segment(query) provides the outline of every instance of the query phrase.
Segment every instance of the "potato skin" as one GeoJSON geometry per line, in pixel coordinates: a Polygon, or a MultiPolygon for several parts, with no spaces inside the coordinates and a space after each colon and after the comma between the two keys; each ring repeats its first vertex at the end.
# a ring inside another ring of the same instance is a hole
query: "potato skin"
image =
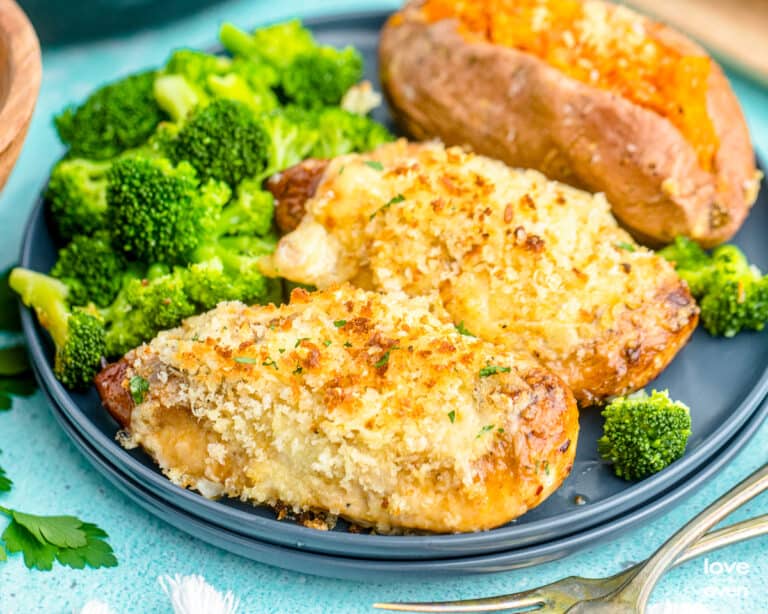
{"type": "MultiPolygon", "coordinates": [[[[428,23],[420,11],[421,2],[415,0],[390,18],[382,32],[379,51],[382,83],[394,117],[403,130],[417,139],[439,138],[449,145],[466,145],[481,154],[500,159],[509,165],[540,170],[551,178],[606,195],[618,220],[640,241],[654,246],[668,243],[678,235],[689,236],[708,248],[730,239],[740,227],[756,197],[758,180],[748,129],[737,100],[720,68],[713,62],[709,81],[708,106],[720,144],[713,173],[700,168],[695,150],[670,121],[611,92],[598,89],[571,78],[531,54],[469,38],[457,30],[457,21],[449,19],[428,23]]],[[[705,53],[696,44],[667,27],[653,28],[660,40],[689,55],[705,53]]]]}

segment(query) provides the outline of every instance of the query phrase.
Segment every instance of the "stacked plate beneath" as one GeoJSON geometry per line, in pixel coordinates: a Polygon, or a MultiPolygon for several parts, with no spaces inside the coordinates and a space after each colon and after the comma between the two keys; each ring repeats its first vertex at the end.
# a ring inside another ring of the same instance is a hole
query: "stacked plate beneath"
{"type": "Polygon", "coordinates": [[[746,444],[768,414],[768,404],[764,404],[739,431],[706,465],[659,495],[652,504],[630,510],[596,526],[555,539],[481,555],[427,558],[416,556],[400,559],[357,556],[353,548],[346,556],[322,553],[306,549],[303,543],[298,541],[292,546],[279,545],[247,534],[247,526],[238,531],[219,523],[217,518],[201,517],[185,509],[182,503],[170,501],[171,497],[156,494],[100,453],[70,420],[49,394],[53,416],[78,449],[101,474],[133,501],[160,519],[206,542],[255,561],[308,574],[360,581],[403,580],[460,574],[501,572],[555,560],[585,547],[591,547],[651,519],[693,493],[716,474],[746,444]]]}
{"type": "MultiPolygon", "coordinates": [[[[694,430],[685,457],[664,471],[638,483],[625,483],[597,458],[596,442],[603,428],[599,410],[582,411],[580,440],[573,472],[561,489],[542,505],[509,525],[485,532],[459,535],[387,536],[350,533],[343,522],[327,533],[277,519],[271,509],[229,500],[211,501],[171,484],[142,450],[125,451],[113,440],[118,426],[103,409],[93,389],[85,394],[69,394],[53,376],[51,346],[30,312],[23,310],[23,324],[36,374],[52,405],[52,413],[81,452],[112,483],[148,511],[175,526],[213,544],[258,561],[306,573],[358,580],[392,578],[406,579],[426,575],[503,571],[555,559],[623,532],[654,517],[692,493],[729,461],[754,433],[768,412],[768,406],[760,406],[768,390],[768,345],[765,334],[744,333],[731,340],[715,339],[700,330],[654,385],[692,406],[694,430]]],[[[377,83],[376,50],[379,29],[386,16],[383,12],[318,20],[308,23],[322,42],[341,46],[352,44],[364,53],[368,78],[377,83]]],[[[20,259],[22,266],[47,272],[55,260],[56,248],[45,223],[44,206],[40,201],[28,221],[20,259]]],[[[764,184],[762,194],[737,242],[757,266],[768,269],[768,244],[763,239],[768,222],[768,189],[764,184]]],[[[378,120],[389,122],[385,109],[378,109],[378,120]]]]}

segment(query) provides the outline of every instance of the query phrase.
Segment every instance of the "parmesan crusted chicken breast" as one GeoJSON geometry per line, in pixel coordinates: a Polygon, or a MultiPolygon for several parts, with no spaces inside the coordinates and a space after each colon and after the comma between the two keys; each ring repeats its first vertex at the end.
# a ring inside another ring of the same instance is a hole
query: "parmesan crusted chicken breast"
{"type": "Polygon", "coordinates": [[[427,298],[411,299],[400,293],[381,295],[346,285],[311,294],[296,289],[289,305],[248,307],[239,303],[225,303],[136,349],[96,377],[103,403],[129,433],[123,443],[143,446],[172,481],[211,496],[223,494],[260,504],[287,505],[296,510],[324,510],[385,532],[399,527],[438,532],[476,531],[503,525],[541,502],[558,487],[572,469],[579,421],[574,398],[562,381],[544,369],[484,340],[460,334],[444,314],[436,313],[427,298]]]}
{"type": "Polygon", "coordinates": [[[283,230],[291,231],[281,239],[274,254],[261,261],[264,273],[322,287],[348,280],[363,288],[433,296],[444,306],[454,321],[480,337],[528,353],[570,385],[580,403],[588,404],[641,388],[661,372],[687,340],[697,324],[698,310],[687,288],[664,259],[635,243],[613,218],[606,199],[548,180],[539,172],[514,170],[497,161],[434,143],[412,144],[401,141],[383,146],[371,154],[345,156],[326,162],[310,161],[270,179],[269,186],[278,201],[277,220],[283,230]]]}

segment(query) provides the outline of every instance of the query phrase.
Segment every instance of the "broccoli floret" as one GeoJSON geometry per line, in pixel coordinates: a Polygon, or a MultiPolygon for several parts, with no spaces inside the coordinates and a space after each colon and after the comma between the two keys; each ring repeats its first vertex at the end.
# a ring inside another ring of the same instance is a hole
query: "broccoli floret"
{"type": "Polygon", "coordinates": [[[649,396],[644,393],[619,398],[611,402],[601,413],[605,419],[604,434],[598,441],[598,452],[606,460],[612,463],[617,476],[627,480],[641,479],[662,470],[683,455],[691,430],[691,421],[688,407],[669,398],[668,391],[655,391],[649,396]]]}
{"type": "Polygon", "coordinates": [[[329,47],[321,47],[311,52],[303,53],[295,57],[283,74],[281,84],[283,93],[287,99],[300,106],[307,108],[316,108],[325,106],[338,105],[347,90],[363,77],[363,61],[358,51],[351,47],[340,50],[329,47]]]}
{"type": "Polygon", "coordinates": [[[63,281],[69,288],[69,304],[82,306],[93,303],[100,307],[105,307],[111,304],[121,287],[121,280],[125,266],[123,258],[113,250],[109,234],[105,231],[100,231],[91,236],[78,235],[67,245],[59,251],[58,258],[50,273],[50,275],[63,281]]]}
{"type": "Polygon", "coordinates": [[[256,112],[267,111],[278,107],[278,99],[270,87],[277,82],[277,74],[274,68],[267,64],[260,64],[240,58],[234,60],[224,57],[191,50],[178,50],[172,55],[155,85],[155,95],[161,107],[177,120],[187,117],[194,108],[208,104],[211,100],[220,99],[238,100],[256,112]]]}
{"type": "Polygon", "coordinates": [[[51,215],[60,235],[66,239],[82,233],[89,234],[103,226],[106,212],[106,200],[107,172],[111,165],[111,162],[96,162],[83,159],[63,159],[54,166],[46,191],[45,197],[50,207],[51,215]]]}
{"type": "Polygon", "coordinates": [[[724,245],[717,248],[710,255],[690,239],[678,237],[674,243],[658,252],[674,264],[678,275],[688,283],[691,292],[698,301],[701,309],[701,320],[705,329],[713,335],[732,337],[744,329],[762,330],[768,318],[768,279],[755,267],[750,265],[744,253],[735,245],[724,245]]]}
{"type": "Polygon", "coordinates": [[[203,309],[208,309],[225,300],[238,300],[248,304],[269,302],[274,300],[276,286],[279,294],[279,280],[265,278],[259,271],[258,261],[261,256],[273,251],[276,242],[274,238],[262,238],[241,236],[221,238],[218,242],[207,245],[200,249],[195,257],[197,261],[189,266],[186,271],[186,284],[191,299],[203,309]]]}
{"type": "Polygon", "coordinates": [[[159,331],[175,327],[185,318],[194,314],[197,310],[189,299],[184,283],[184,276],[176,270],[172,271],[162,265],[153,265],[145,276],[138,276],[134,273],[130,273],[123,278],[123,287],[115,302],[101,313],[107,326],[106,339],[106,351],[108,356],[112,357],[121,355],[154,337],[159,331]]]}
{"type": "Polygon", "coordinates": [[[217,224],[217,235],[253,235],[264,236],[272,230],[274,218],[274,197],[270,192],[261,189],[259,180],[246,179],[237,186],[237,197],[224,208],[217,224]]]}
{"type": "Polygon", "coordinates": [[[252,34],[243,31],[229,23],[224,23],[220,31],[220,39],[225,48],[234,55],[258,62],[266,62],[280,70],[286,69],[291,63],[295,57],[304,53],[311,53],[317,49],[317,45],[310,31],[303,27],[299,20],[290,20],[255,30],[252,34]]]}
{"type": "Polygon", "coordinates": [[[233,55],[253,61],[260,65],[265,63],[275,68],[280,79],[280,89],[284,98],[306,108],[314,108],[330,105],[338,105],[346,91],[361,79],[363,74],[363,61],[358,51],[351,47],[339,50],[329,46],[318,45],[308,30],[297,19],[258,29],[251,34],[242,31],[231,24],[224,24],[220,32],[220,40],[233,55]]]}
{"type": "Polygon", "coordinates": [[[223,181],[231,186],[235,186],[244,179],[262,175],[267,168],[269,160],[270,138],[262,124],[248,107],[236,101],[226,100],[217,100],[195,112],[181,129],[175,142],[174,151],[174,159],[188,161],[197,171],[203,181],[213,179],[223,181]]]}
{"type": "Polygon", "coordinates": [[[260,116],[260,120],[270,138],[269,160],[268,169],[264,175],[270,175],[296,164],[309,157],[320,135],[313,113],[296,108],[288,107],[260,116]]]}
{"type": "Polygon", "coordinates": [[[371,151],[380,145],[393,140],[392,134],[383,126],[368,117],[349,112],[337,107],[329,107],[313,112],[309,112],[304,115],[318,129],[318,137],[310,153],[311,157],[322,158],[331,158],[348,153],[371,151]]]}
{"type": "Polygon", "coordinates": [[[659,254],[674,264],[679,276],[687,282],[692,294],[699,299],[705,292],[710,279],[712,260],[710,256],[698,243],[685,237],[678,236],[673,243],[660,250],[659,254]]]}
{"type": "Polygon", "coordinates": [[[138,146],[147,140],[164,116],[153,95],[155,72],[149,71],[129,76],[104,86],[97,90],[80,106],[70,106],[54,119],[61,140],[70,147],[69,155],[96,160],[109,159],[129,148],[138,146]]]}
{"type": "Polygon", "coordinates": [[[184,161],[174,168],[167,160],[136,157],[115,161],[108,174],[107,205],[115,249],[127,257],[147,264],[160,263],[184,263],[210,232],[217,220],[222,206],[229,200],[231,191],[224,183],[211,181],[201,186],[191,165],[184,161]]]}
{"type": "Polygon", "coordinates": [[[19,294],[24,304],[35,309],[40,323],[50,334],[55,346],[54,372],[63,385],[71,389],[80,389],[89,386],[99,368],[101,359],[105,351],[105,336],[103,323],[98,317],[86,310],[77,308],[71,310],[67,302],[68,288],[64,283],[46,275],[22,268],[15,268],[10,275],[9,284],[12,289],[19,294]]]}

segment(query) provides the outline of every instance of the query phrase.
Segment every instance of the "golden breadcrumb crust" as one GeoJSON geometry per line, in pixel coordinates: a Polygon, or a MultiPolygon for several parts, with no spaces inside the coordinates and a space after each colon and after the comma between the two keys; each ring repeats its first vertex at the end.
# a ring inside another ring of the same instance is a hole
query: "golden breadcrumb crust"
{"type": "Polygon", "coordinates": [[[257,307],[228,302],[165,333],[127,355],[124,385],[138,375],[150,382],[148,395],[131,413],[128,445],[143,445],[174,483],[197,488],[209,496],[224,494],[257,503],[284,504],[296,510],[322,509],[383,531],[404,528],[441,532],[482,530],[504,524],[541,502],[559,486],[572,468],[579,422],[574,398],[559,378],[511,352],[474,337],[463,335],[424,298],[411,299],[400,293],[381,295],[346,285],[311,294],[294,290],[290,305],[257,307]]]}
{"type": "Polygon", "coordinates": [[[604,197],[549,181],[539,172],[510,169],[501,162],[435,143],[411,144],[401,141],[383,146],[371,154],[342,156],[329,164],[299,226],[281,239],[274,254],[260,263],[266,273],[321,287],[348,280],[365,288],[429,296],[443,305],[455,322],[483,338],[530,355],[564,379],[581,403],[590,403],[642,387],[661,372],[686,341],[697,324],[697,308],[684,283],[678,278],[672,266],[652,251],[636,244],[617,224],[604,197]]]}

